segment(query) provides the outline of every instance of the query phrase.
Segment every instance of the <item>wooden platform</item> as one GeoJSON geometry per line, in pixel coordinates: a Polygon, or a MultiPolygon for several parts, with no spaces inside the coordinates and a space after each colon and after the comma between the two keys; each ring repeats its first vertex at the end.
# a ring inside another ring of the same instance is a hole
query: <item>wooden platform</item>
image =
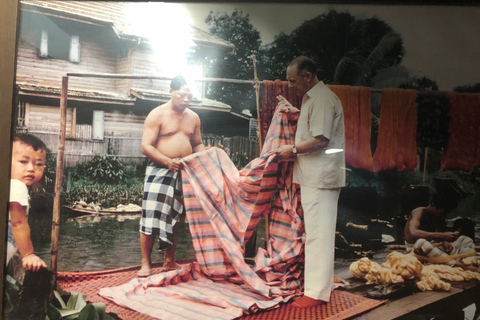
{"type": "Polygon", "coordinates": [[[480,292],[478,284],[470,289],[464,289],[453,286],[450,292],[422,292],[411,295],[398,300],[390,301],[383,305],[363,315],[363,317],[357,317],[353,319],[371,320],[412,319],[415,315],[419,318],[422,316],[428,316],[432,318],[442,315],[446,317],[450,320],[460,319],[464,320],[463,309],[472,304],[477,302],[480,298],[479,294],[480,292]]]}
{"type": "MultiPolygon", "coordinates": [[[[464,320],[464,314],[463,309],[473,304],[480,308],[480,281],[475,280],[464,282],[451,282],[452,286],[450,292],[434,291],[423,292],[418,289],[413,290],[405,295],[397,298],[388,299],[384,304],[374,309],[353,318],[359,320],[416,320],[433,319],[464,320]]],[[[346,290],[355,294],[364,295],[376,285],[367,285],[362,281],[351,276],[348,270],[347,262],[342,266],[341,264],[336,266],[335,275],[343,278],[350,283],[346,290]]],[[[385,262],[386,256],[389,252],[385,252],[374,255],[373,260],[379,263],[385,262]]]]}

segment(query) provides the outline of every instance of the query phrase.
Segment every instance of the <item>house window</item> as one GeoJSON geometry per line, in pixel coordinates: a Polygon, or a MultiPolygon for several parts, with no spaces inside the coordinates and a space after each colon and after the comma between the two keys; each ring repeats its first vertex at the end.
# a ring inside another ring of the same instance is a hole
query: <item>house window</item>
{"type": "Polygon", "coordinates": [[[46,30],[42,30],[41,35],[41,41],[39,49],[39,56],[44,58],[48,57],[48,34],[46,30]]]}
{"type": "Polygon", "coordinates": [[[96,140],[103,140],[104,138],[104,117],[105,111],[95,110],[93,112],[92,134],[92,138],[96,140]]]}
{"type": "Polygon", "coordinates": [[[80,62],[80,43],[79,36],[72,36],[71,38],[70,47],[70,51],[69,60],[72,62],[80,62]]]}
{"type": "Polygon", "coordinates": [[[73,62],[80,62],[80,41],[79,36],[71,36],[66,33],[59,28],[52,30],[41,30],[40,43],[38,49],[38,53],[39,57],[46,58],[50,57],[54,59],[67,60],[73,62]]]}

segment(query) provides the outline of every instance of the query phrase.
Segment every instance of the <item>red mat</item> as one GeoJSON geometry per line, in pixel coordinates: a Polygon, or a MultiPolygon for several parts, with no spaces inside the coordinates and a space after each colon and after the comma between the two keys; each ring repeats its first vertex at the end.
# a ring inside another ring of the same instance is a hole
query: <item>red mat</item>
{"type": "MultiPolygon", "coordinates": [[[[117,286],[128,282],[136,276],[139,266],[118,269],[92,272],[58,272],[57,279],[58,285],[66,292],[81,292],[87,295],[86,299],[90,302],[102,302],[106,304],[106,312],[116,314],[119,318],[127,320],[148,320],[154,318],[121,306],[98,295],[99,288],[117,286]]],[[[334,290],[328,304],[309,309],[302,309],[294,308],[291,303],[285,304],[273,310],[260,312],[252,315],[245,315],[236,319],[247,320],[269,320],[278,319],[301,320],[311,320],[318,319],[329,320],[333,319],[342,320],[360,314],[376,307],[384,302],[370,299],[344,291],[338,290],[334,290]]],[[[157,273],[161,264],[155,264],[153,270],[153,274],[157,273]]],[[[190,263],[191,261],[179,261],[179,263],[190,263]]]]}
{"type": "Polygon", "coordinates": [[[330,301],[328,304],[308,309],[301,309],[293,307],[291,302],[276,309],[251,315],[246,315],[236,319],[241,320],[276,320],[280,319],[297,320],[334,320],[332,319],[341,320],[346,319],[370,310],[384,303],[385,302],[366,298],[362,296],[339,290],[333,290],[330,301]]]}

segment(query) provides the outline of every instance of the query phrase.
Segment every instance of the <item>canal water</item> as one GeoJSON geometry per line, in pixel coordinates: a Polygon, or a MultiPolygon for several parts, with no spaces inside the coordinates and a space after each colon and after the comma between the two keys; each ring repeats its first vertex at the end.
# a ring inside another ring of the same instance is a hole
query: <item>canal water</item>
{"type": "MultiPolygon", "coordinates": [[[[92,271],[105,270],[140,265],[141,255],[139,239],[139,216],[123,215],[123,216],[94,219],[75,220],[66,210],[62,215],[59,233],[58,271],[92,271]]],[[[51,258],[50,248],[51,230],[51,216],[43,217],[35,213],[31,217],[30,223],[32,231],[32,239],[37,253],[49,266],[51,258]]],[[[477,243],[480,239],[480,196],[466,196],[459,205],[447,218],[453,218],[460,216],[469,218],[476,223],[475,230],[475,239],[477,243]]],[[[176,259],[195,259],[191,237],[186,222],[180,226],[179,242],[176,253],[176,259]]],[[[392,203],[388,198],[382,206],[386,209],[380,209],[380,218],[385,219],[393,219],[397,214],[396,210],[391,210],[392,203]]],[[[265,246],[265,221],[262,219],[257,230],[257,235],[255,243],[256,248],[265,246]]],[[[152,262],[162,262],[164,253],[153,248],[152,257],[152,262]]]]}
{"type": "MultiPolygon", "coordinates": [[[[93,220],[78,222],[73,219],[66,219],[61,222],[59,232],[58,271],[92,271],[112,269],[138,265],[141,261],[141,254],[139,238],[139,216],[122,219],[111,217],[103,218],[93,220]]],[[[176,259],[194,259],[194,252],[190,234],[186,224],[180,224],[180,230],[178,248],[176,254],[176,259]]],[[[48,265],[51,259],[50,236],[45,237],[36,233],[31,235],[37,253],[48,265]]],[[[153,248],[152,253],[152,262],[163,262],[163,252],[153,248]]],[[[41,228],[48,231],[48,228],[41,228]]]]}
{"type": "MultiPolygon", "coordinates": [[[[123,215],[115,217],[98,217],[94,219],[75,219],[69,215],[68,211],[61,214],[65,215],[60,224],[59,233],[58,271],[91,271],[106,270],[139,265],[141,261],[141,254],[139,236],[139,215],[123,215]]],[[[51,260],[51,220],[45,219],[36,219],[32,226],[32,240],[34,244],[36,253],[49,265],[51,260]]],[[[176,253],[176,260],[195,259],[191,236],[186,223],[180,223],[179,238],[176,253]]],[[[255,246],[263,246],[265,242],[265,224],[263,220],[259,223],[255,246]]],[[[157,250],[155,245],[151,257],[153,263],[163,262],[163,251],[157,250]]]]}

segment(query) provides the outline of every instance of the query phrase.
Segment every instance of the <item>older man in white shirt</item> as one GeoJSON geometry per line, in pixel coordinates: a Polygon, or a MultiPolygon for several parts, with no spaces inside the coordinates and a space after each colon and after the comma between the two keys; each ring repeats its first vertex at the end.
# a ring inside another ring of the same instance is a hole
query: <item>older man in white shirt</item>
{"type": "Polygon", "coordinates": [[[293,175],[293,182],[300,184],[302,206],[306,233],[305,252],[305,281],[304,296],[294,302],[293,306],[301,308],[310,308],[328,302],[333,288],[334,270],[334,258],[335,228],[337,216],[337,207],[340,190],[345,184],[345,156],[344,121],[342,105],[339,99],[323,82],[318,80],[316,73],[316,64],[312,59],[302,56],[293,59],[287,68],[287,80],[290,86],[295,88],[298,94],[303,97],[300,111],[294,107],[282,96],[277,97],[281,105],[281,112],[300,112],[295,139],[295,144],[283,146],[276,151],[281,158],[296,157],[293,175]]]}

